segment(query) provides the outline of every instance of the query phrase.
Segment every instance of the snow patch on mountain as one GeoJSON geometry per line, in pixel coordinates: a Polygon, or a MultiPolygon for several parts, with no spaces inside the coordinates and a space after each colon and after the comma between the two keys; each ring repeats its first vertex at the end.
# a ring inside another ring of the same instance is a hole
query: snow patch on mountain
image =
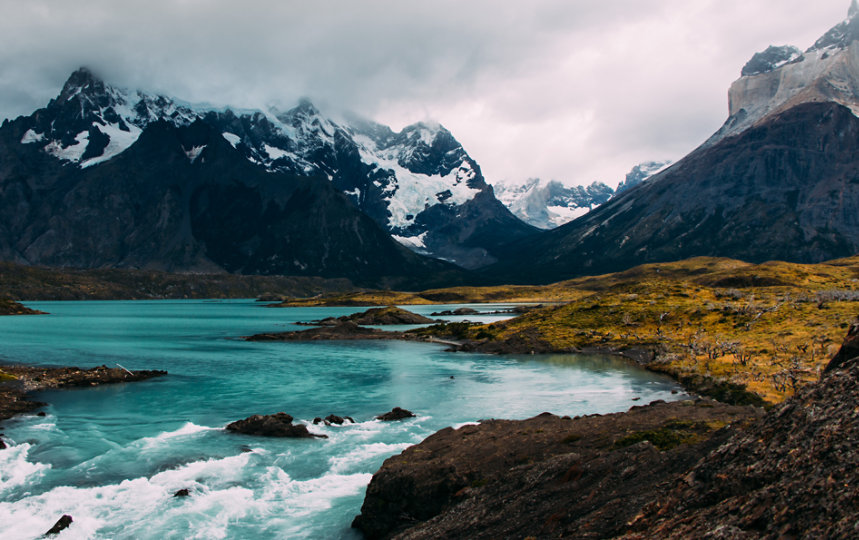
{"type": "Polygon", "coordinates": [[[198,159],[203,151],[207,145],[201,145],[199,146],[195,146],[187,150],[183,149],[190,162],[193,163],[198,159]]]}
{"type": "Polygon", "coordinates": [[[124,131],[119,124],[108,124],[97,127],[101,132],[109,137],[109,141],[102,154],[96,157],[88,159],[80,163],[81,168],[89,167],[109,160],[118,155],[130,147],[139,137],[142,130],[134,124],[126,125],[124,131]]]}
{"type": "Polygon", "coordinates": [[[46,152],[61,160],[72,162],[78,162],[86,150],[88,144],[89,134],[87,131],[82,131],[75,136],[75,143],[65,146],[59,141],[52,141],[43,148],[46,152]]]}
{"type": "Polygon", "coordinates": [[[22,137],[21,144],[32,144],[44,141],[45,137],[44,133],[37,133],[32,129],[28,129],[22,137]]]}
{"type": "Polygon", "coordinates": [[[397,181],[388,185],[384,191],[390,215],[388,225],[394,231],[406,229],[413,225],[418,214],[432,206],[439,204],[456,205],[464,204],[478,194],[480,190],[469,187],[469,181],[475,177],[475,172],[468,162],[464,162],[458,167],[446,175],[437,174],[429,175],[415,173],[401,164],[404,158],[409,156],[401,148],[389,148],[379,151],[372,139],[363,135],[356,135],[355,139],[363,162],[382,170],[392,171],[397,181]]]}
{"type": "Polygon", "coordinates": [[[391,236],[399,243],[419,253],[425,252],[426,248],[426,237],[428,233],[426,232],[411,237],[407,237],[396,235],[391,236]]]}
{"type": "Polygon", "coordinates": [[[667,160],[661,161],[649,161],[637,165],[626,175],[624,180],[620,183],[615,191],[615,195],[620,193],[639,184],[660,173],[672,165],[672,161],[667,160]]]}
{"type": "Polygon", "coordinates": [[[588,186],[578,186],[568,187],[555,180],[545,182],[540,179],[531,179],[524,185],[511,187],[502,185],[494,185],[497,197],[519,218],[534,226],[545,229],[555,228],[581,216],[608,200],[614,193],[613,189],[601,182],[595,182],[588,186]]]}
{"type": "Polygon", "coordinates": [[[579,186],[567,187],[557,181],[544,182],[539,179],[533,179],[520,186],[495,185],[494,189],[500,201],[508,207],[516,216],[530,224],[543,229],[555,228],[585,215],[621,192],[637,185],[660,173],[671,165],[672,161],[648,161],[635,166],[618,185],[616,190],[601,182],[594,182],[588,186],[579,186]]]}
{"type": "Polygon", "coordinates": [[[221,134],[224,138],[226,140],[230,143],[233,148],[236,148],[241,141],[241,137],[233,133],[225,132],[221,134]]]}

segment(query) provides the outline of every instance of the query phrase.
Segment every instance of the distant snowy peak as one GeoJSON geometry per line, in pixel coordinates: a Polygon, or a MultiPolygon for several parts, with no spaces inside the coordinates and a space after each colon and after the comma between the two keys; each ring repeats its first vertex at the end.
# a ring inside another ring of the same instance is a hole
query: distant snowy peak
{"type": "Polygon", "coordinates": [[[859,43],[859,4],[853,0],[847,18],[829,31],[804,53],[794,46],[772,46],[762,52],[756,53],[742,69],[742,77],[733,83],[729,92],[729,118],[718,132],[711,137],[703,146],[709,146],[727,137],[737,135],[768,118],[803,103],[832,102],[844,105],[859,114],[859,43]]]}
{"type": "Polygon", "coordinates": [[[543,229],[555,228],[587,213],[592,209],[609,200],[614,193],[612,188],[601,182],[595,182],[588,186],[578,186],[568,187],[558,181],[552,180],[545,182],[540,179],[531,179],[525,185],[511,187],[500,185],[494,187],[499,200],[509,208],[517,217],[530,224],[543,229]]]}
{"type": "Polygon", "coordinates": [[[648,161],[635,166],[626,176],[624,180],[620,182],[614,194],[616,194],[638,185],[666,169],[673,163],[669,159],[662,161],[648,161]]]}
{"type": "Polygon", "coordinates": [[[527,223],[543,229],[556,228],[582,216],[609,200],[616,195],[641,183],[664,170],[671,165],[672,161],[648,161],[635,166],[619,184],[616,190],[601,182],[594,182],[587,186],[578,186],[568,187],[554,179],[547,182],[534,178],[520,186],[506,186],[501,184],[494,186],[495,192],[501,202],[506,206],[518,217],[527,223]]]}

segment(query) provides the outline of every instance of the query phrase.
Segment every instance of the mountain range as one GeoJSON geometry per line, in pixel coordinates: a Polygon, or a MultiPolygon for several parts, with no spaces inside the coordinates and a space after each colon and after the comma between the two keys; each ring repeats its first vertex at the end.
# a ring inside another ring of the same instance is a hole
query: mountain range
{"type": "Polygon", "coordinates": [[[523,221],[541,229],[552,229],[584,215],[622,191],[646,180],[670,164],[666,161],[658,162],[650,161],[635,166],[618,185],[616,190],[601,182],[594,182],[587,186],[567,186],[556,180],[545,182],[538,178],[532,179],[520,186],[511,186],[503,184],[494,185],[497,198],[523,221]]]}
{"type": "Polygon", "coordinates": [[[859,42],[859,10],[854,0],[848,16],[803,53],[792,47],[772,47],[753,56],[729,91],[729,117],[722,128],[696,150],[647,181],[624,191],[587,215],[558,228],[507,246],[501,262],[486,269],[486,279],[509,282],[551,282],[575,276],[622,270],[643,263],[668,261],[697,256],[723,256],[755,262],[777,259],[796,262],[818,262],[859,253],[859,42]]]}
{"type": "Polygon", "coordinates": [[[625,269],[635,265],[698,256],[722,256],[756,262],[777,259],[798,262],[815,262],[859,253],[859,44],[859,8],[854,0],[848,16],[806,50],[778,45],[753,55],[729,90],[729,118],[713,136],[676,164],[647,162],[635,168],[615,190],[602,183],[569,189],[557,182],[533,181],[520,189],[498,189],[518,217],[504,206],[460,143],[441,125],[423,122],[395,130],[356,116],[335,120],[304,99],[291,110],[240,110],[193,105],[170,97],[112,87],[87,69],[76,70],[46,107],[0,125],[0,260],[57,267],[158,269],[174,272],[217,272],[344,277],[366,286],[426,287],[464,283],[536,283],[625,269]]]}
{"type": "Polygon", "coordinates": [[[4,122],[0,130],[0,182],[4,211],[0,221],[0,258],[13,262],[59,266],[152,268],[173,271],[217,271],[335,276],[376,283],[381,276],[448,276],[459,273],[456,268],[420,254],[474,268],[496,261],[492,252],[507,240],[530,235],[537,230],[517,219],[497,200],[476,163],[444,127],[421,122],[399,131],[356,117],[340,124],[325,116],[306,99],[290,111],[238,111],[191,105],[169,97],[114,88],[83,67],[70,76],[56,99],[31,115],[4,122]]]}

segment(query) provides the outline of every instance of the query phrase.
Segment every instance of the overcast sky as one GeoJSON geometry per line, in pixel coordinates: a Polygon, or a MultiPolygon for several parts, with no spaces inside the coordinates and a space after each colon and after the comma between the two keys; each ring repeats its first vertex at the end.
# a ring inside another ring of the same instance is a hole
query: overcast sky
{"type": "Polygon", "coordinates": [[[318,2],[283,0],[149,0],[145,2],[106,0],[0,0],[0,118],[15,117],[45,105],[75,68],[86,64],[114,85],[158,91],[190,101],[247,107],[292,107],[300,96],[308,96],[324,110],[349,109],[397,128],[419,120],[435,120],[447,127],[481,165],[488,182],[520,183],[531,177],[556,179],[570,185],[602,181],[614,186],[634,164],[650,159],[678,159],[713,133],[727,117],[727,89],[751,55],[771,44],[792,44],[804,49],[847,15],[849,0],[532,0],[525,2],[490,0],[323,0],[318,2]]]}

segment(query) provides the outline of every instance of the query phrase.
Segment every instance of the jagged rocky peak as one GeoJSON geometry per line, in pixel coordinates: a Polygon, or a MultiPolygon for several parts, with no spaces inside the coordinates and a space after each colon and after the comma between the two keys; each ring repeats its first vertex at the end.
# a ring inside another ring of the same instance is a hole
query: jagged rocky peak
{"type": "Polygon", "coordinates": [[[848,48],[854,41],[859,40],[859,6],[856,0],[852,0],[848,13],[848,17],[843,21],[831,29],[806,51],[808,53],[827,49],[831,50],[848,48]]]}
{"type": "Polygon", "coordinates": [[[762,52],[756,53],[743,69],[741,78],[733,83],[729,92],[729,118],[720,130],[706,142],[704,146],[709,146],[727,137],[736,135],[774,115],[804,103],[834,102],[845,106],[859,112],[859,63],[855,59],[859,53],[859,46],[854,45],[859,36],[859,8],[854,0],[851,4],[848,17],[830,30],[804,53],[792,46],[772,46],[762,52]]]}
{"type": "Polygon", "coordinates": [[[90,94],[102,94],[106,93],[106,88],[104,82],[98,77],[87,67],[81,67],[72,73],[65,83],[57,101],[63,102],[71,99],[84,92],[90,94]]]}
{"type": "Polygon", "coordinates": [[[494,186],[499,199],[518,217],[527,223],[542,229],[551,229],[569,222],[587,213],[594,208],[608,201],[614,194],[614,190],[603,182],[594,182],[586,186],[567,186],[556,180],[544,181],[538,178],[534,178],[519,186],[507,186],[500,184],[494,186]]]}
{"type": "Polygon", "coordinates": [[[630,172],[626,175],[624,180],[620,182],[616,190],[616,194],[640,184],[665,169],[672,164],[672,160],[665,160],[661,161],[650,161],[644,162],[633,167],[630,172]]]}
{"type": "Polygon", "coordinates": [[[527,223],[542,229],[550,229],[558,227],[586,214],[609,200],[618,194],[641,183],[664,170],[673,162],[669,161],[647,161],[635,166],[619,184],[616,190],[602,182],[596,181],[586,186],[575,186],[569,187],[556,180],[544,181],[538,178],[529,179],[526,183],[518,186],[494,185],[495,191],[500,201],[518,217],[527,223]]]}
{"type": "Polygon", "coordinates": [[[784,46],[770,46],[764,51],[756,53],[748,63],[743,68],[741,72],[742,76],[752,76],[773,71],[781,67],[802,57],[802,51],[796,47],[788,45],[784,46]]]}

